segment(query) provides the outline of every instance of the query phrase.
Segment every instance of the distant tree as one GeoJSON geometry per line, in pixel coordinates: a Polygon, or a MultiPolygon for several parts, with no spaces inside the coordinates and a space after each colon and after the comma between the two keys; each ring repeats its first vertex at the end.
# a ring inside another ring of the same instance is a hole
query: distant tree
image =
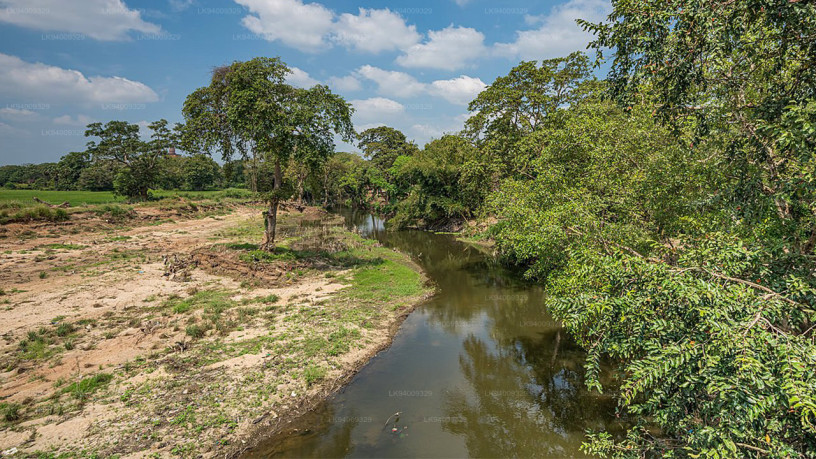
{"type": "Polygon", "coordinates": [[[130,198],[147,199],[149,189],[157,184],[160,175],[159,161],[164,155],[169,147],[177,140],[172,131],[167,128],[167,121],[163,119],[150,124],[149,128],[153,131],[150,141],[142,141],[139,136],[139,126],[125,121],[111,121],[103,125],[99,122],[88,125],[85,133],[85,137],[98,137],[100,141],[90,141],[87,145],[87,152],[97,160],[111,160],[123,166],[118,172],[114,181],[114,187],[117,192],[130,198]]]}
{"type": "Polygon", "coordinates": [[[79,178],[83,171],[91,165],[91,155],[86,152],[71,152],[61,158],[58,164],[55,188],[62,190],[76,190],[79,186],[79,178]]]}
{"type": "Polygon", "coordinates": [[[221,169],[217,163],[207,155],[202,154],[198,154],[190,157],[185,157],[183,162],[184,182],[184,186],[187,190],[200,191],[211,189],[216,187],[221,178],[221,169]]]}
{"type": "Polygon", "coordinates": [[[413,142],[409,142],[404,134],[400,130],[385,126],[382,126],[369,129],[359,134],[358,139],[358,144],[367,159],[369,159],[373,165],[385,173],[392,167],[395,160],[400,156],[411,156],[420,150],[413,142]]]}
{"type": "Polygon", "coordinates": [[[122,166],[112,160],[95,160],[88,167],[82,170],[77,183],[78,189],[86,191],[114,191],[114,182],[115,178],[122,166]]]}
{"type": "Polygon", "coordinates": [[[390,173],[402,199],[396,207],[396,212],[390,223],[398,227],[422,224],[427,227],[446,228],[470,218],[481,203],[483,197],[472,195],[473,185],[467,182],[464,165],[473,160],[477,154],[476,148],[468,139],[455,135],[446,135],[427,144],[424,149],[413,156],[400,156],[391,169],[390,173]]]}

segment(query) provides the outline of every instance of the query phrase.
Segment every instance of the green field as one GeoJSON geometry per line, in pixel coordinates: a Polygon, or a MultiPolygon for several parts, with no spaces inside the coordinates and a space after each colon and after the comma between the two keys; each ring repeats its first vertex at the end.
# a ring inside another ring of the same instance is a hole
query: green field
{"type": "MultiPolygon", "coordinates": [[[[0,203],[15,202],[26,206],[35,204],[33,196],[52,204],[60,204],[67,201],[73,207],[89,205],[113,203],[127,201],[124,197],[116,196],[111,192],[69,191],[16,190],[10,190],[0,189],[0,203]]],[[[234,189],[214,191],[167,191],[159,190],[150,192],[155,198],[162,198],[183,197],[196,200],[207,199],[214,199],[224,197],[248,197],[252,194],[246,190],[234,189]]]]}

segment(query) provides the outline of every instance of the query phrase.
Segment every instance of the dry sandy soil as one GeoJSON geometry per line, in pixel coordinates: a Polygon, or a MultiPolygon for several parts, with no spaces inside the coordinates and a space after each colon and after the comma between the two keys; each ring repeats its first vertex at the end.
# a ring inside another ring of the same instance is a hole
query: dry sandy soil
{"type": "MultiPolygon", "coordinates": [[[[271,434],[344,384],[371,356],[388,345],[396,325],[427,290],[391,303],[387,308],[353,294],[358,267],[322,260],[283,259],[267,263],[248,261],[239,246],[258,241],[262,224],[258,209],[239,205],[225,215],[162,215],[153,210],[149,217],[116,223],[90,217],[58,226],[52,224],[6,225],[0,232],[0,386],[0,448],[5,456],[26,456],[36,454],[138,457],[169,456],[198,457],[235,456],[262,431],[271,434]]],[[[313,226],[301,222],[322,218],[319,211],[309,208],[305,214],[294,212],[282,217],[283,237],[298,245],[313,226]]],[[[350,244],[363,253],[387,250],[334,228],[323,229],[340,251],[350,244]]],[[[417,271],[401,254],[386,254],[388,259],[417,271]]],[[[326,236],[312,240],[324,244],[326,236]]]]}

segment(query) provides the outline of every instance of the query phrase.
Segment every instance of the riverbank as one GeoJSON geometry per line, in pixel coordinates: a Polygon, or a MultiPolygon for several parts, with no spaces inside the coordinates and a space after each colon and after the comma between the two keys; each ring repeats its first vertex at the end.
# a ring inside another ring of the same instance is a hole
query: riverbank
{"type": "Polygon", "coordinates": [[[400,322],[419,300],[431,292],[420,269],[407,256],[352,233],[315,209],[280,216],[280,248],[273,255],[257,251],[263,227],[258,208],[237,204],[222,212],[198,210],[193,215],[153,215],[148,219],[77,221],[5,226],[0,238],[1,321],[6,324],[2,350],[0,381],[0,449],[20,455],[176,456],[232,456],[251,444],[250,439],[276,431],[338,389],[377,352],[388,346],[400,322]]]}

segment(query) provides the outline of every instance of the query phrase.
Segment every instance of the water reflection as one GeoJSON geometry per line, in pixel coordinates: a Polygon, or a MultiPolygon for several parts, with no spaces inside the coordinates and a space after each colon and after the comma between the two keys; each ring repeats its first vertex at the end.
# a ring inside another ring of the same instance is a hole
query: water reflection
{"type": "Polygon", "coordinates": [[[345,390],[300,424],[308,430],[297,435],[271,439],[246,456],[250,457],[583,457],[579,449],[586,428],[616,430],[613,400],[587,392],[583,383],[583,353],[543,309],[544,291],[524,282],[479,250],[456,241],[452,236],[412,231],[386,232],[381,221],[366,214],[344,213],[347,225],[392,247],[411,254],[439,287],[438,294],[417,309],[404,323],[391,348],[367,365],[345,390]]]}

